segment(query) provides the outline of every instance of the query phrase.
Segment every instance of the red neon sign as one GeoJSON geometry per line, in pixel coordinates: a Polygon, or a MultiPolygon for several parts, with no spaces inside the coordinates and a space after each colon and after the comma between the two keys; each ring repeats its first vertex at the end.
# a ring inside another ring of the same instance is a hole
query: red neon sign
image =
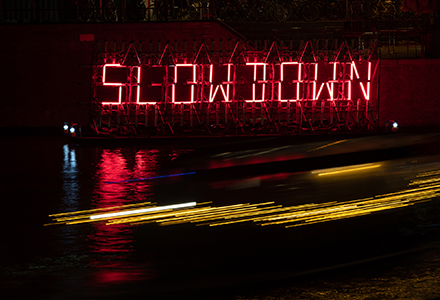
{"type": "Polygon", "coordinates": [[[122,89],[125,84],[125,82],[112,82],[114,81],[109,82],[107,81],[108,73],[107,68],[126,68],[125,66],[118,64],[105,64],[103,67],[102,83],[105,87],[106,86],[118,87],[118,101],[116,102],[112,102],[106,101],[101,103],[104,105],[109,105],[113,104],[120,105],[122,102],[122,89]]]}
{"type": "Polygon", "coordinates": [[[318,67],[318,63],[312,63],[306,64],[302,62],[284,62],[280,64],[280,77],[278,85],[278,100],[282,102],[302,100],[317,100],[317,93],[318,67]],[[293,68],[293,72],[288,72],[286,71],[293,68]],[[289,89],[291,97],[287,96],[289,89]],[[286,78],[288,74],[291,78],[286,78]]]}
{"type": "Polygon", "coordinates": [[[266,88],[267,80],[267,63],[251,62],[253,63],[246,63],[247,66],[253,66],[253,72],[252,93],[252,100],[244,100],[247,102],[262,102],[266,100],[265,97],[266,88]],[[259,78],[258,73],[259,68],[257,67],[260,67],[262,72],[261,79],[257,79],[259,78]],[[258,85],[259,89],[257,91],[257,87],[258,85]]]}
{"type": "Polygon", "coordinates": [[[195,93],[195,88],[197,84],[197,64],[176,64],[174,67],[174,80],[172,86],[172,94],[171,98],[173,103],[192,103],[196,101],[194,101],[195,93]],[[185,95],[185,92],[183,91],[184,85],[190,85],[190,101],[184,100],[176,101],[176,89],[179,94],[183,94],[183,99],[187,99],[188,95],[185,95]],[[181,78],[179,76],[179,69],[183,68],[192,68],[192,70],[190,78],[186,78],[185,82],[185,77],[181,78]],[[182,83],[179,86],[178,83],[182,83]]]}
{"type": "Polygon", "coordinates": [[[214,66],[212,63],[209,67],[209,95],[208,102],[214,102],[220,90],[223,98],[220,99],[227,102],[230,100],[230,88],[233,83],[232,78],[233,67],[234,65],[230,63],[220,66],[214,66]],[[227,68],[226,73],[226,80],[222,80],[223,78],[218,79],[217,77],[221,77],[221,71],[225,71],[219,69],[224,69],[225,66],[227,68]],[[213,70],[216,69],[216,72],[213,70]]]}
{"type": "MultiPolygon", "coordinates": [[[[371,62],[368,62],[368,66],[367,81],[365,87],[363,82],[359,82],[361,88],[364,96],[365,100],[370,100],[371,82],[371,62]]],[[[356,75],[359,80],[359,75],[356,69],[356,75]]]]}
{"type": "MultiPolygon", "coordinates": [[[[141,72],[141,67],[133,67],[134,70],[135,68],[135,75],[136,73],[134,87],[135,87],[136,99],[136,104],[145,104],[144,102],[140,102],[140,90],[141,72]]],[[[132,83],[133,85],[133,82],[132,83]]]]}
{"type": "Polygon", "coordinates": [[[118,88],[118,102],[103,101],[102,104],[123,104],[123,89],[130,87],[132,92],[131,99],[126,99],[125,102],[132,102],[140,105],[145,104],[155,104],[168,100],[163,98],[163,93],[158,93],[158,87],[167,89],[165,82],[170,82],[171,94],[168,99],[173,103],[192,103],[200,101],[206,101],[210,102],[235,100],[231,91],[240,83],[241,90],[249,93],[242,99],[246,102],[262,102],[268,100],[274,100],[282,102],[306,100],[351,100],[355,98],[371,99],[372,73],[372,62],[360,63],[352,62],[333,62],[329,64],[325,64],[298,62],[285,62],[275,65],[262,62],[252,62],[246,63],[243,73],[239,74],[234,64],[230,63],[222,65],[203,65],[182,63],[166,67],[158,67],[140,66],[132,67],[134,81],[128,82],[128,75],[123,83],[122,79],[116,80],[108,75],[111,71],[125,69],[125,73],[129,68],[119,64],[105,64],[102,69],[102,85],[105,86],[118,88]],[[243,77],[246,72],[250,72],[248,80],[243,83],[233,81],[239,75],[243,77]],[[163,77],[159,82],[153,82],[150,72],[156,72],[163,77]],[[266,95],[272,86],[273,94],[270,98],[266,95]],[[321,78],[317,75],[327,73],[329,78],[321,78]],[[171,71],[163,72],[164,68],[171,71]],[[273,69],[273,74],[267,71],[273,69]]]}
{"type": "Polygon", "coordinates": [[[285,62],[280,64],[280,80],[278,86],[278,100],[282,102],[286,102],[290,100],[300,100],[300,86],[299,84],[301,76],[301,69],[302,63],[298,62],[285,62]],[[288,70],[292,70],[291,72],[287,72],[288,70]]]}
{"type": "Polygon", "coordinates": [[[154,105],[158,103],[163,101],[164,95],[163,81],[167,74],[165,68],[154,66],[143,66],[138,68],[139,70],[137,84],[137,97],[136,103],[140,105],[146,105],[144,104],[154,105]]]}

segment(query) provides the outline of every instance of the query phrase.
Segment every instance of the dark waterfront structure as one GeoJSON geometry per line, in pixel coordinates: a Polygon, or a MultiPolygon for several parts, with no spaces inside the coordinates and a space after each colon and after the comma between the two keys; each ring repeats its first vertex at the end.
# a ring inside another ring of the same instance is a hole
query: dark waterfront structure
{"type": "Polygon", "coordinates": [[[3,102],[0,111],[1,148],[0,189],[3,208],[0,255],[0,290],[3,299],[284,299],[384,299],[388,298],[433,299],[440,297],[439,204],[439,99],[436,83],[440,76],[437,8],[432,1],[250,1],[25,0],[0,2],[3,102]]]}
{"type": "Polygon", "coordinates": [[[301,6],[293,7],[282,1],[272,4],[263,1],[243,2],[230,1],[220,7],[211,2],[165,1],[163,5],[147,1],[2,1],[2,36],[5,84],[10,87],[5,93],[6,102],[2,110],[1,127],[60,127],[66,122],[81,124],[85,128],[100,132],[172,135],[180,133],[214,134],[295,133],[309,131],[385,129],[387,121],[397,120],[401,127],[438,127],[438,111],[433,82],[438,75],[437,15],[427,10],[402,12],[400,2],[378,2],[371,11],[356,1],[333,1],[330,8],[318,1],[305,1],[301,6]],[[310,15],[314,6],[316,15],[310,15]]]}

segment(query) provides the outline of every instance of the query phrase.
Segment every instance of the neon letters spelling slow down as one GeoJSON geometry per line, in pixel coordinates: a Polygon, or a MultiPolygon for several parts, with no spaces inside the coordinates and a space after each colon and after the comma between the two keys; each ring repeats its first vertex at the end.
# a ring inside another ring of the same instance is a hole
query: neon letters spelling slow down
{"type": "MultiPolygon", "coordinates": [[[[239,67],[244,68],[253,75],[251,80],[235,84],[248,84],[252,92],[250,99],[242,99],[247,102],[260,102],[272,99],[265,94],[272,84],[275,92],[273,99],[281,102],[304,100],[334,100],[338,99],[351,100],[355,97],[370,101],[372,76],[371,67],[371,62],[363,62],[362,79],[359,70],[359,63],[352,61],[347,63],[335,62],[327,64],[296,62],[285,62],[276,65],[260,62],[251,62],[239,67]],[[326,68],[327,73],[333,74],[328,78],[321,78],[319,73],[320,69],[326,68]],[[269,69],[274,71],[271,79],[268,78],[269,69]]],[[[169,68],[175,70],[170,72],[170,98],[172,103],[192,103],[203,99],[208,102],[233,100],[231,93],[234,83],[236,69],[234,65],[230,63],[222,65],[175,64],[169,68]],[[214,75],[220,74],[220,68],[223,68],[222,79],[214,83],[214,75]],[[199,85],[204,85],[203,98],[196,94],[199,85]],[[183,86],[182,84],[190,86],[190,93],[178,90],[183,86]],[[178,72],[185,69],[188,71],[184,77],[178,72]]],[[[102,104],[121,104],[123,88],[130,86],[135,90],[133,102],[137,104],[156,104],[157,102],[148,99],[148,90],[153,85],[147,84],[141,84],[141,72],[142,66],[133,67],[135,82],[108,82],[107,75],[112,68],[128,68],[119,64],[105,64],[102,69],[102,86],[119,87],[119,97],[113,101],[102,101],[102,104]]]]}

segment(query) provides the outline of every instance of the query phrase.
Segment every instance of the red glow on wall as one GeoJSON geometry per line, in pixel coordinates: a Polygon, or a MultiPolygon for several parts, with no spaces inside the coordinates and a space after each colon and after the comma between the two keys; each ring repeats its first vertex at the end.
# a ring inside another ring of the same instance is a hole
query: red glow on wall
{"type": "Polygon", "coordinates": [[[263,62],[248,62],[237,71],[237,65],[230,63],[220,65],[210,64],[194,64],[184,63],[167,66],[143,66],[127,67],[120,64],[105,64],[102,69],[102,85],[108,88],[118,88],[117,97],[113,102],[108,99],[100,99],[102,104],[121,104],[127,102],[139,104],[156,104],[160,102],[184,103],[207,102],[243,100],[247,102],[261,102],[272,100],[283,102],[291,102],[307,100],[312,101],[320,100],[329,101],[340,100],[371,99],[372,73],[372,65],[370,61],[359,62],[355,61],[322,63],[312,62],[293,61],[274,64],[263,62]],[[125,72],[131,72],[132,76],[115,75],[117,70],[125,72]],[[240,93],[234,94],[237,87],[240,93]],[[329,74],[326,78],[323,74],[329,74]]]}

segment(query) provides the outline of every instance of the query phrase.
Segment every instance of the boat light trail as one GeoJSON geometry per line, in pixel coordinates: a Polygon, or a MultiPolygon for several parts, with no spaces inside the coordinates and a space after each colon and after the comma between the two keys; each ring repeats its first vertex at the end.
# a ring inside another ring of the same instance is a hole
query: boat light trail
{"type": "Polygon", "coordinates": [[[207,205],[211,202],[201,203],[192,202],[161,206],[154,206],[151,202],[113,207],[50,215],[55,223],[45,225],[64,224],[68,225],[93,222],[106,222],[107,225],[126,224],[135,225],[151,223],[162,226],[184,224],[194,224],[198,226],[217,226],[235,224],[248,224],[262,226],[276,225],[288,228],[369,215],[374,213],[401,208],[429,201],[440,196],[440,175],[432,173],[426,173],[422,176],[417,176],[418,180],[410,181],[408,189],[391,193],[379,195],[372,197],[341,202],[333,201],[321,203],[312,203],[290,206],[283,206],[274,202],[254,203],[245,203],[213,207],[207,205]],[[417,188],[413,185],[420,183],[417,188]]]}
{"type": "Polygon", "coordinates": [[[157,179],[164,178],[182,176],[187,175],[191,175],[197,173],[195,172],[189,172],[185,173],[182,173],[166,175],[162,175],[158,176],[141,178],[134,179],[130,179],[118,181],[108,181],[104,183],[106,184],[110,184],[125,183],[141,181],[157,179]]]}
{"type": "Polygon", "coordinates": [[[331,146],[341,143],[345,142],[347,140],[341,140],[339,141],[338,141],[324,145],[325,146],[318,147],[307,151],[307,152],[311,152],[315,151],[331,146]]]}
{"type": "Polygon", "coordinates": [[[139,214],[158,211],[165,210],[169,210],[183,208],[195,206],[198,203],[194,202],[188,202],[190,203],[186,203],[170,205],[157,207],[146,208],[127,211],[125,211],[110,213],[90,216],[90,219],[94,220],[95,219],[111,218],[115,217],[139,214]]]}
{"type": "Polygon", "coordinates": [[[370,169],[377,168],[381,166],[380,164],[360,164],[362,165],[349,166],[332,168],[312,171],[312,174],[318,174],[318,176],[334,175],[343,173],[352,172],[370,169]]]}

